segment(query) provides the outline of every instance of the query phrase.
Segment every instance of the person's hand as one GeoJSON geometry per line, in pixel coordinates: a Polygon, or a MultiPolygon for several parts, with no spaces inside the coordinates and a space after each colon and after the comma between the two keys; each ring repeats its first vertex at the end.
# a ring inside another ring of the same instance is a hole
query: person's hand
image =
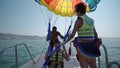
{"type": "Polygon", "coordinates": [[[102,39],[98,38],[96,45],[97,43],[97,47],[101,47],[100,46],[102,43],[102,39]]]}

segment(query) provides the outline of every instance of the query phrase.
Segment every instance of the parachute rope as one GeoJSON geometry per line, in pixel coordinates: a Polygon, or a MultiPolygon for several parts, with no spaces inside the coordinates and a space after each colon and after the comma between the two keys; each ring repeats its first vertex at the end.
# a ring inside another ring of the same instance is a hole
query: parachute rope
{"type": "Polygon", "coordinates": [[[58,14],[54,22],[53,23],[54,27],[55,26],[57,21],[59,17],[58,14]]]}
{"type": "MultiPolygon", "coordinates": [[[[45,16],[41,8],[40,10],[42,15],[44,20],[45,20],[46,25],[47,25],[47,21],[45,16]]],[[[42,6],[41,7],[42,9],[42,6]]]]}

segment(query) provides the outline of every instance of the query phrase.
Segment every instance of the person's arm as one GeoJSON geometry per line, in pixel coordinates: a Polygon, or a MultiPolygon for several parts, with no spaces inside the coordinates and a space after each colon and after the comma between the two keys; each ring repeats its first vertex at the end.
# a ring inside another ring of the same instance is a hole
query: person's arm
{"type": "Polygon", "coordinates": [[[64,45],[72,39],[75,35],[78,29],[82,26],[83,22],[82,19],[77,21],[76,21],[72,32],[68,38],[63,44],[64,45]]]}
{"type": "Polygon", "coordinates": [[[63,40],[64,38],[65,37],[58,32],[59,35],[63,40]]]}
{"type": "Polygon", "coordinates": [[[63,54],[63,58],[68,61],[70,60],[69,56],[64,45],[62,46],[64,51],[62,54],[63,54]]]}

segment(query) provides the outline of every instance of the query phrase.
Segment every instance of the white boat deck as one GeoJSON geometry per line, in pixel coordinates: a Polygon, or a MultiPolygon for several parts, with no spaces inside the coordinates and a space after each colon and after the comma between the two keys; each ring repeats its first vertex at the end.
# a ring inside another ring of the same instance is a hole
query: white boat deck
{"type": "MultiPolygon", "coordinates": [[[[40,56],[39,56],[34,59],[36,63],[34,64],[32,60],[31,60],[20,67],[21,68],[42,68],[42,66],[45,61],[44,59],[44,55],[40,56]]],[[[79,62],[77,60],[73,55],[72,58],[71,56],[69,61],[64,60],[64,68],[80,68],[79,62]]]]}

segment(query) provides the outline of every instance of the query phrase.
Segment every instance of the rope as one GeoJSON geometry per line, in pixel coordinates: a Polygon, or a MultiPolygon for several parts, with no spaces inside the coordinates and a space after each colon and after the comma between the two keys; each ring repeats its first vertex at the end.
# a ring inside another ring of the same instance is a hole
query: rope
{"type": "MultiPolygon", "coordinates": [[[[48,42],[45,42],[43,48],[42,47],[42,52],[40,53],[45,53],[43,52],[47,43],[48,42]]],[[[38,62],[41,58],[42,55],[41,54],[37,61],[37,64],[38,62]]]]}
{"type": "Polygon", "coordinates": [[[66,16],[65,23],[65,27],[64,36],[66,32],[66,28],[67,18],[66,16]]]}
{"type": "Polygon", "coordinates": [[[44,8],[41,6],[40,5],[41,9],[40,10],[43,17],[45,21],[46,25],[47,28],[48,23],[49,21],[50,23],[53,15],[52,13],[49,13],[49,11],[47,9],[45,10],[44,11],[43,13],[43,8],[44,10],[46,8],[44,8]],[[46,15],[44,13],[46,13],[47,14],[47,18],[46,20],[46,15]],[[48,12],[47,13],[47,11],[48,11],[48,12]],[[49,16],[48,17],[48,15],[49,15],[49,16]],[[48,22],[47,22],[47,21],[48,21],[48,22]]]}
{"type": "Polygon", "coordinates": [[[42,15],[44,20],[45,20],[46,25],[47,25],[47,21],[45,16],[42,10],[43,8],[40,6],[42,9],[40,9],[42,15]]]}
{"type": "Polygon", "coordinates": [[[59,16],[57,14],[57,16],[54,22],[53,21],[53,26],[55,26],[56,22],[57,21],[59,16]]]}

